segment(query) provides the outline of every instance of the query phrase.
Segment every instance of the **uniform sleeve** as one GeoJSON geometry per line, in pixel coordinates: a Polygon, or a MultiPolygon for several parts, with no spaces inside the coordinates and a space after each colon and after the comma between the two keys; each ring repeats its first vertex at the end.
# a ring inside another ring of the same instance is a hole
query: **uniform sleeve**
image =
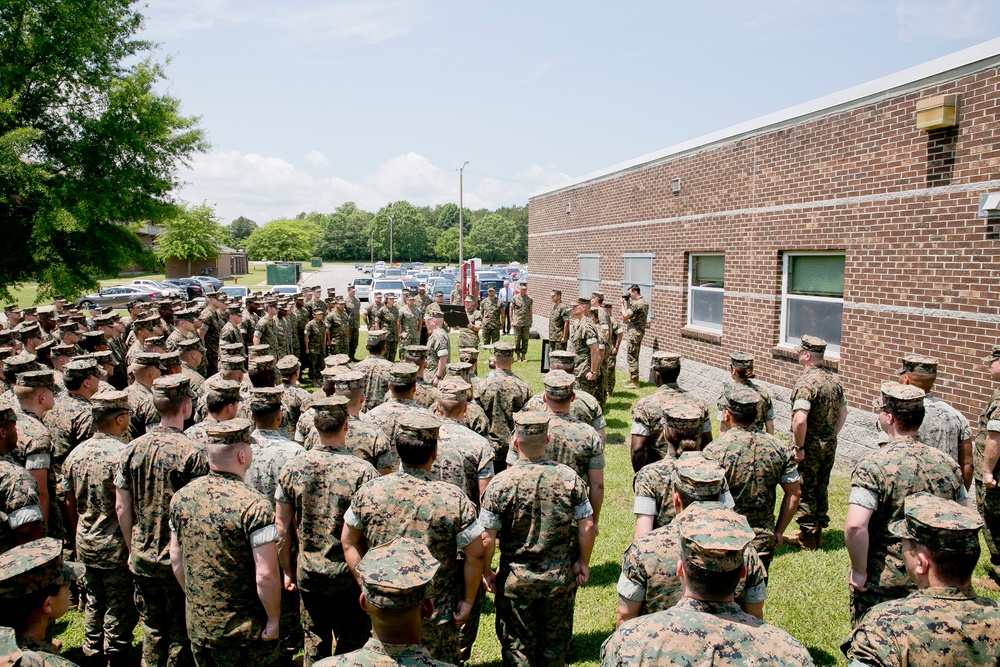
{"type": "Polygon", "coordinates": [[[635,476],[633,482],[633,486],[635,497],[633,509],[633,514],[642,515],[654,516],[657,514],[656,499],[656,495],[650,484],[651,481],[642,469],[635,476]]]}
{"type": "Polygon", "coordinates": [[[209,468],[206,453],[204,449],[194,445],[187,461],[186,471],[188,475],[188,480],[194,479],[209,474],[209,468]]]}
{"type": "Polygon", "coordinates": [[[766,570],[755,548],[751,545],[746,549],[745,560],[747,572],[744,582],[742,601],[749,604],[765,603],[767,596],[766,590],[767,576],[766,570]]]}
{"type": "Polygon", "coordinates": [[[991,432],[1000,432],[1000,400],[990,401],[990,403],[985,411],[986,425],[987,430],[991,432]]]}
{"type": "Polygon", "coordinates": [[[871,619],[865,619],[859,627],[854,630],[848,641],[848,647],[845,652],[849,661],[849,667],[857,666],[862,667],[894,667],[900,664],[900,656],[896,656],[895,643],[891,636],[887,636],[871,619]]]}
{"type": "Polygon", "coordinates": [[[964,441],[972,438],[973,434],[969,421],[963,414],[959,412],[958,416],[960,420],[960,441],[964,441]]]}
{"type": "Polygon", "coordinates": [[[812,403],[815,397],[813,389],[805,385],[796,385],[793,390],[791,397],[792,407],[792,412],[801,410],[807,412],[811,411],[812,403]]]}
{"type": "Polygon", "coordinates": [[[114,484],[117,489],[131,493],[132,489],[131,473],[129,464],[133,450],[130,446],[123,455],[118,465],[114,480],[114,484]]]}
{"type": "Polygon", "coordinates": [[[42,514],[40,510],[36,484],[33,478],[23,469],[12,470],[11,478],[5,485],[6,522],[13,531],[24,525],[37,521],[42,521],[42,514]]]}
{"type": "Polygon", "coordinates": [[[278,541],[278,534],[274,518],[274,511],[270,503],[262,498],[253,503],[244,515],[244,529],[249,539],[251,548],[255,549],[269,543],[278,541]]]}
{"type": "Polygon", "coordinates": [[[801,480],[801,477],[797,469],[797,464],[792,455],[788,455],[785,466],[779,481],[780,484],[790,484],[801,480]]]}
{"type": "Polygon", "coordinates": [[[632,409],[632,417],[633,423],[630,431],[631,435],[648,436],[652,433],[648,415],[642,407],[637,406],[632,409]]]}
{"type": "Polygon", "coordinates": [[[645,569],[641,567],[639,550],[634,542],[626,550],[623,556],[620,576],[616,588],[620,597],[629,601],[644,601],[646,592],[648,580],[645,569]]]}
{"type": "Polygon", "coordinates": [[[456,537],[457,546],[461,549],[463,549],[477,539],[479,539],[484,531],[483,525],[479,522],[475,505],[461,492],[459,493],[460,505],[460,514],[462,529],[456,537]]]}
{"type": "Polygon", "coordinates": [[[478,477],[482,479],[494,476],[494,462],[495,455],[493,449],[487,442],[483,442],[480,449],[478,466],[478,477]]]}
{"type": "Polygon", "coordinates": [[[599,435],[595,430],[589,434],[591,442],[590,445],[591,456],[588,462],[588,469],[603,469],[605,465],[604,447],[599,435]]]}
{"type": "Polygon", "coordinates": [[[399,457],[387,436],[379,429],[376,434],[374,440],[375,468],[380,469],[398,467],[399,461],[399,457]]]}
{"type": "Polygon", "coordinates": [[[23,447],[25,458],[24,466],[26,470],[34,470],[49,469],[51,466],[51,458],[53,451],[50,437],[47,430],[39,430],[39,432],[27,438],[23,447]]]}
{"type": "Polygon", "coordinates": [[[572,502],[574,509],[574,519],[579,520],[593,515],[594,512],[589,500],[589,495],[587,487],[583,480],[574,472],[573,477],[574,488],[573,486],[572,502]]]}
{"type": "Polygon", "coordinates": [[[482,497],[482,504],[479,517],[479,522],[485,530],[498,530],[502,527],[500,517],[502,510],[500,505],[499,488],[496,479],[488,485],[482,497]]]}
{"type": "Polygon", "coordinates": [[[277,477],[274,496],[275,501],[288,505],[293,505],[295,499],[294,480],[295,476],[291,462],[287,462],[282,468],[277,477]]]}

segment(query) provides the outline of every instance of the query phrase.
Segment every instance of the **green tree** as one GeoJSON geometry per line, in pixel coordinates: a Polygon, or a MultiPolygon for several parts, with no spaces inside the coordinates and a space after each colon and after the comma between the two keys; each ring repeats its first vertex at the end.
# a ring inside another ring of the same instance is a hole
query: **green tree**
{"type": "Polygon", "coordinates": [[[337,208],[333,214],[322,216],[323,236],[317,248],[317,253],[326,260],[355,260],[369,258],[370,223],[374,214],[358,208],[353,202],[346,202],[337,208]]]}
{"type": "Polygon", "coordinates": [[[225,231],[218,222],[214,209],[204,203],[198,206],[181,206],[175,216],[163,222],[164,232],[157,238],[154,252],[159,260],[165,262],[169,259],[175,258],[187,261],[187,275],[191,275],[192,260],[207,259],[218,255],[218,246],[225,241],[225,231]]]}
{"type": "Polygon", "coordinates": [[[163,93],[164,70],[148,56],[153,44],[135,38],[143,19],[131,0],[8,0],[0,4],[0,215],[5,232],[0,243],[0,294],[9,299],[11,286],[38,279],[40,297],[59,291],[71,295],[96,287],[98,278],[116,275],[123,266],[135,261],[152,268],[156,260],[134,234],[140,223],[162,221],[176,215],[172,191],[178,186],[177,167],[207,147],[195,119],[181,115],[179,100],[163,93]]]}
{"type": "Polygon", "coordinates": [[[230,223],[229,229],[232,242],[235,246],[241,244],[258,226],[256,222],[241,215],[230,223]]]}
{"type": "Polygon", "coordinates": [[[515,255],[517,248],[517,229],[513,222],[496,213],[490,213],[477,220],[473,224],[469,235],[466,239],[466,256],[471,257],[478,256],[488,263],[510,261],[515,255]]]}
{"type": "Polygon", "coordinates": [[[438,237],[434,247],[434,253],[437,258],[446,262],[457,262],[459,258],[458,228],[456,227],[441,232],[438,237]]]}
{"type": "Polygon", "coordinates": [[[405,201],[398,201],[387,205],[378,211],[372,221],[372,225],[376,258],[390,259],[390,215],[392,219],[392,229],[393,261],[405,261],[422,260],[429,257],[430,251],[423,217],[417,208],[405,201]]]}
{"type": "Polygon", "coordinates": [[[245,249],[250,260],[299,261],[309,260],[315,253],[315,248],[321,237],[321,231],[315,222],[303,218],[294,220],[277,220],[268,223],[263,227],[252,232],[245,242],[245,249]]]}

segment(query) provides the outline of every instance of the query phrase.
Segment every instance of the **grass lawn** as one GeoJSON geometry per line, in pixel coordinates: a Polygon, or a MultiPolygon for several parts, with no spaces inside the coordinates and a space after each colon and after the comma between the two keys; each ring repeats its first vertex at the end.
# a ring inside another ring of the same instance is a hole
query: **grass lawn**
{"type": "MultiPolygon", "coordinates": [[[[834,471],[830,489],[831,526],[824,536],[824,549],[808,553],[779,547],[773,562],[764,619],[789,632],[807,647],[818,665],[846,665],[838,647],[849,634],[846,578],[849,562],[844,544],[843,531],[849,487],[849,475],[834,471]]],[[[577,594],[574,633],[569,658],[571,665],[599,665],[601,643],[614,631],[617,596],[615,588],[620,572],[621,556],[631,541],[634,525],[631,465],[626,442],[630,426],[630,409],[637,399],[652,392],[652,386],[633,391],[623,389],[627,376],[619,372],[618,389],[607,406],[608,437],[605,500],[598,537],[591,563],[591,580],[577,594]]],[[[478,640],[474,648],[471,664],[500,666],[500,650],[494,628],[494,610],[489,596],[484,606],[478,640]]],[[[60,623],[59,636],[70,658],[79,661],[82,657],[78,648],[82,639],[82,614],[72,611],[60,623]]],[[[536,393],[542,391],[542,375],[539,369],[540,341],[532,340],[527,362],[514,364],[514,372],[528,382],[536,393]]],[[[479,376],[488,374],[488,354],[479,360],[479,376]]],[[[975,576],[983,575],[988,558],[982,557],[975,576]]],[[[453,339],[452,351],[457,351],[457,340],[453,339]]],[[[359,356],[363,356],[364,332],[359,356]]]]}

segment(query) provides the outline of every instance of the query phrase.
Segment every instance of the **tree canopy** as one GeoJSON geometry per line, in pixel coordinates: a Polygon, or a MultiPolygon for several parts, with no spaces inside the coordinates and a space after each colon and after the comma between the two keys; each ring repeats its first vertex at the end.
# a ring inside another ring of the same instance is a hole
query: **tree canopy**
{"type": "Polygon", "coordinates": [[[230,223],[229,227],[229,231],[232,243],[238,246],[242,244],[245,239],[255,230],[259,228],[256,222],[241,215],[230,223]]]}
{"type": "Polygon", "coordinates": [[[315,248],[321,237],[321,231],[315,222],[305,219],[279,220],[270,222],[263,227],[253,231],[244,243],[249,260],[302,261],[308,260],[313,256],[315,248]]]}
{"type": "Polygon", "coordinates": [[[182,116],[178,99],[156,91],[164,77],[163,68],[149,57],[153,45],[135,38],[143,19],[131,0],[9,0],[0,4],[0,215],[5,233],[0,241],[0,294],[8,298],[11,286],[37,279],[41,298],[57,291],[72,295],[95,287],[99,278],[113,276],[133,260],[151,268],[156,260],[133,233],[141,223],[162,221],[174,217],[175,203],[170,192],[177,186],[177,167],[207,146],[194,118],[182,116]]]}
{"type": "Polygon", "coordinates": [[[184,206],[179,208],[175,216],[163,222],[164,231],[156,240],[155,254],[162,262],[172,258],[187,260],[187,275],[191,274],[191,261],[215,257],[218,253],[218,246],[228,241],[225,231],[220,225],[213,209],[204,203],[198,206],[184,206]]]}

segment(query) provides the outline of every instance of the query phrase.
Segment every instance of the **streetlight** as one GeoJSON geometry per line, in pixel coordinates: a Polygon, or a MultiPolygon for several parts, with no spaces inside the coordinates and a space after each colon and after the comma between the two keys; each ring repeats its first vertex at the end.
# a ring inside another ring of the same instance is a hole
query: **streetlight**
{"type": "Polygon", "coordinates": [[[374,267],[374,250],[373,246],[374,230],[374,225],[372,225],[370,236],[370,241],[371,263],[374,267]]]}
{"type": "Polygon", "coordinates": [[[464,257],[463,246],[464,227],[463,220],[463,191],[464,169],[469,163],[469,161],[465,161],[461,168],[457,169],[460,173],[460,198],[459,221],[459,267],[462,266],[464,257]]]}
{"type": "Polygon", "coordinates": [[[392,214],[389,214],[388,217],[390,224],[390,261],[389,263],[390,267],[393,266],[393,218],[392,214]]]}

